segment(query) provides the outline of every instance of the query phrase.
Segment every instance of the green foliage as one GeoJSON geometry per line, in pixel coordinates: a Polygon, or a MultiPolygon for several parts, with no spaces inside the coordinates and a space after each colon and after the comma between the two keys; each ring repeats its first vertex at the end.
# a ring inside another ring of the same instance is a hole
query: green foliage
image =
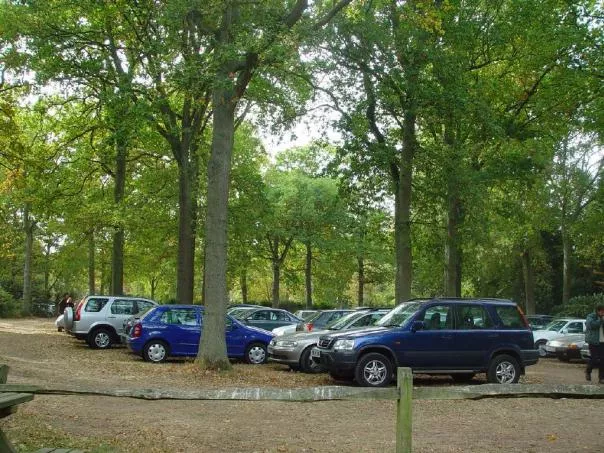
{"type": "Polygon", "coordinates": [[[599,293],[588,295],[578,296],[571,298],[567,304],[558,306],[554,308],[553,312],[556,316],[560,316],[584,318],[590,313],[594,311],[597,306],[604,305],[604,294],[599,293]]]}
{"type": "Polygon", "coordinates": [[[21,305],[18,301],[14,299],[13,295],[8,292],[4,288],[0,287],[0,318],[6,318],[15,317],[19,315],[21,310],[21,305]]]}

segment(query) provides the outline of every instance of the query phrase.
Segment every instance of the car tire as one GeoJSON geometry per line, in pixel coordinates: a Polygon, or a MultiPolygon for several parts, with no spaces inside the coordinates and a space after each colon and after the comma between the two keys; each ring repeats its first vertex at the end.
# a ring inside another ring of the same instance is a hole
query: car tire
{"type": "Polygon", "coordinates": [[[64,328],[63,330],[63,327],[58,327],[57,330],[59,332],[63,332],[64,328]]]}
{"type": "Polygon", "coordinates": [[[487,374],[487,379],[489,383],[508,384],[517,383],[520,377],[521,369],[516,359],[509,355],[503,354],[494,357],[491,361],[487,374]]]}
{"type": "Polygon", "coordinates": [[[345,381],[349,382],[353,380],[353,376],[341,374],[336,372],[330,372],[329,374],[332,379],[338,381],[345,381]]]}
{"type": "Polygon", "coordinates": [[[249,345],[246,349],[244,358],[246,363],[255,365],[260,364],[266,363],[268,358],[267,349],[266,345],[262,343],[257,342],[249,345]]]}
{"type": "Polygon", "coordinates": [[[113,342],[113,333],[109,329],[101,327],[93,330],[89,336],[88,341],[89,346],[94,349],[106,349],[110,348],[113,342]]]}
{"type": "Polygon", "coordinates": [[[383,387],[389,385],[393,377],[393,366],[390,360],[385,355],[378,353],[370,353],[363,356],[358,362],[355,369],[355,378],[358,384],[367,387],[383,387]]]}
{"type": "Polygon", "coordinates": [[[300,367],[302,371],[306,373],[313,374],[319,373],[323,371],[323,368],[317,363],[312,360],[311,355],[311,351],[314,346],[307,347],[302,353],[300,360],[300,367]]]}
{"type": "Polygon", "coordinates": [[[558,354],[557,357],[559,361],[564,362],[570,362],[570,357],[567,355],[562,354],[558,354]]]}
{"type": "Polygon", "coordinates": [[[63,314],[63,318],[64,328],[67,330],[72,330],[73,326],[74,318],[74,312],[72,308],[70,307],[66,307],[63,314]]]}
{"type": "Polygon", "coordinates": [[[546,357],[547,355],[547,351],[545,350],[545,346],[547,341],[541,340],[540,340],[535,343],[535,348],[538,350],[540,358],[541,357],[546,357]]]}
{"type": "Polygon", "coordinates": [[[145,344],[142,355],[144,360],[148,362],[157,363],[162,363],[168,358],[169,354],[169,349],[168,344],[161,340],[152,340],[145,344]]]}
{"type": "Polygon", "coordinates": [[[454,373],[456,374],[451,374],[451,377],[455,383],[467,383],[471,381],[474,377],[476,373],[454,373]]]}

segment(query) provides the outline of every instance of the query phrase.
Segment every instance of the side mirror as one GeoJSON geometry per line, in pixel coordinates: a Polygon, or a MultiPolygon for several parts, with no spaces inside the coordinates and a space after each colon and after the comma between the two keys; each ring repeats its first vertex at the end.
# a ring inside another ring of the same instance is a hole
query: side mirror
{"type": "Polygon", "coordinates": [[[411,331],[414,332],[418,331],[419,330],[424,330],[425,328],[425,323],[422,321],[414,321],[411,327],[411,331]]]}

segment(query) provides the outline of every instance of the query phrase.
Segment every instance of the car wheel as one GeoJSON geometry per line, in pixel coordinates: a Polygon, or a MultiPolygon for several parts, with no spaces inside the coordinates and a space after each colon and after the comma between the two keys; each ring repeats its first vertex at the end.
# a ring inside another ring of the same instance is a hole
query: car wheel
{"type": "Polygon", "coordinates": [[[519,381],[521,370],[517,360],[511,356],[503,354],[504,355],[499,355],[493,358],[489,366],[487,374],[487,379],[489,383],[507,384],[516,383],[519,381]]]}
{"type": "Polygon", "coordinates": [[[454,373],[456,374],[451,374],[452,379],[457,383],[466,383],[470,381],[474,378],[475,374],[476,373],[454,373]]]}
{"type": "Polygon", "coordinates": [[[63,314],[63,318],[64,328],[68,330],[72,330],[73,327],[74,317],[73,309],[70,307],[66,307],[63,314]]]}
{"type": "Polygon", "coordinates": [[[568,355],[560,354],[557,357],[559,361],[566,362],[570,362],[570,357],[568,355]]]}
{"type": "Polygon", "coordinates": [[[168,345],[164,342],[160,340],[152,340],[145,345],[143,349],[143,360],[155,363],[159,363],[164,362],[167,358],[169,354],[169,350],[168,345]]]}
{"type": "Polygon", "coordinates": [[[63,332],[63,327],[58,327],[57,330],[59,332],[63,332]]]}
{"type": "Polygon", "coordinates": [[[266,345],[259,343],[253,343],[247,347],[245,354],[245,359],[246,363],[251,364],[261,364],[267,362],[267,354],[266,345]]]}
{"type": "Polygon", "coordinates": [[[112,343],[112,333],[108,329],[104,328],[96,328],[91,334],[90,338],[88,342],[89,346],[95,349],[106,349],[110,347],[112,343]]]}
{"type": "Polygon", "coordinates": [[[393,367],[391,362],[385,355],[378,353],[369,353],[362,357],[357,364],[355,371],[355,377],[357,382],[362,386],[375,387],[381,387],[389,385],[393,376],[393,367]]]}
{"type": "Polygon", "coordinates": [[[547,356],[547,352],[545,348],[546,342],[547,341],[538,341],[535,345],[536,349],[538,349],[539,355],[541,357],[545,357],[547,356]]]}
{"type": "Polygon", "coordinates": [[[300,366],[302,371],[306,373],[310,373],[314,374],[323,371],[322,367],[317,363],[313,361],[310,354],[313,347],[314,346],[310,346],[305,349],[301,355],[300,362],[300,366]]]}

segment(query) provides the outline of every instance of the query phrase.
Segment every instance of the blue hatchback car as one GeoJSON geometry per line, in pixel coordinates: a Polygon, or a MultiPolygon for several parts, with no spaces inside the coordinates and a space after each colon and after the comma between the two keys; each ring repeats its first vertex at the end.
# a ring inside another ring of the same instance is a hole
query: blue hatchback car
{"type": "MultiPolygon", "coordinates": [[[[195,357],[198,353],[204,311],[203,307],[195,305],[161,305],[147,312],[131,330],[127,342],[128,348],[134,353],[142,356],[144,360],[157,363],[165,361],[169,357],[195,357]]],[[[229,358],[240,359],[251,364],[261,364],[267,361],[267,346],[274,335],[270,332],[258,328],[247,326],[228,315],[226,315],[226,336],[227,354],[229,358]]]]}

